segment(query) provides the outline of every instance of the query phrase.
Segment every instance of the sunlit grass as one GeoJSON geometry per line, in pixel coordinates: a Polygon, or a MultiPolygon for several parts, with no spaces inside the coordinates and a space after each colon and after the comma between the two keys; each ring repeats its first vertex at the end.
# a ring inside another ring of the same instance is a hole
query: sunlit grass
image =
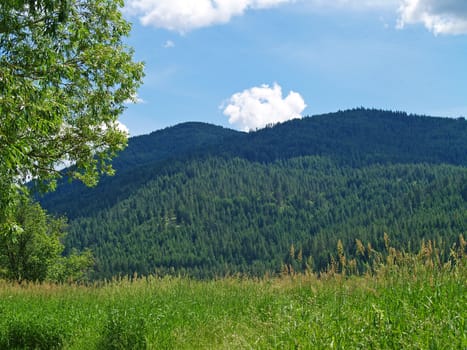
{"type": "Polygon", "coordinates": [[[275,278],[253,279],[234,277],[205,281],[171,277],[114,280],[105,284],[91,286],[45,285],[16,285],[0,282],[0,348],[15,348],[114,349],[368,349],[467,349],[467,269],[464,257],[458,257],[455,266],[430,264],[422,255],[404,257],[404,263],[382,265],[372,273],[361,276],[352,276],[331,272],[318,278],[315,274],[282,276],[275,278]]]}

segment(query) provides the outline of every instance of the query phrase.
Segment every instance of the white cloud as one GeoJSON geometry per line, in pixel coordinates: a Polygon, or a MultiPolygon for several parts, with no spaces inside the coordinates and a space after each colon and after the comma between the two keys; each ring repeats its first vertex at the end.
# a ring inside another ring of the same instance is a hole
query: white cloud
{"type": "Polygon", "coordinates": [[[403,0],[399,10],[400,17],[397,27],[402,28],[407,24],[412,24],[421,23],[436,35],[441,34],[467,34],[467,0],[403,0]]]}
{"type": "Polygon", "coordinates": [[[169,40],[168,40],[164,43],[163,47],[167,49],[172,48],[176,47],[175,46],[175,43],[173,41],[169,40]]]}
{"type": "Polygon", "coordinates": [[[301,0],[301,6],[312,11],[326,10],[335,11],[385,11],[398,12],[397,28],[402,29],[407,25],[420,23],[436,35],[441,34],[467,34],[467,0],[301,0]]]}
{"type": "Polygon", "coordinates": [[[253,9],[261,9],[273,7],[285,3],[292,2],[295,0],[189,0],[128,0],[126,10],[130,14],[138,16],[143,25],[151,25],[160,28],[176,31],[183,33],[195,29],[229,22],[232,17],[242,15],[246,10],[253,9]]]}
{"type": "Polygon", "coordinates": [[[128,137],[130,134],[129,130],[127,126],[121,122],[117,120],[116,124],[116,128],[120,131],[124,132],[128,137]]]}
{"type": "Polygon", "coordinates": [[[118,120],[111,124],[102,123],[98,126],[93,127],[93,130],[95,130],[101,133],[106,133],[109,128],[110,127],[119,131],[124,132],[128,137],[130,133],[128,127],[124,124],[118,120]]]}
{"type": "Polygon", "coordinates": [[[147,102],[141,98],[137,95],[139,94],[135,94],[128,99],[123,102],[126,104],[142,104],[147,102]]]}
{"type": "Polygon", "coordinates": [[[224,115],[229,116],[229,123],[236,126],[243,131],[248,131],[258,129],[270,124],[286,121],[292,119],[301,118],[301,114],[306,107],[306,104],[300,94],[295,92],[291,91],[287,97],[283,98],[282,93],[282,89],[276,82],[272,88],[267,85],[263,85],[259,87],[254,87],[235,94],[222,106],[224,115]]]}
{"type": "MultiPolygon", "coordinates": [[[[467,34],[467,0],[127,0],[125,11],[130,15],[139,17],[142,24],[184,33],[196,29],[229,22],[235,16],[241,16],[248,10],[269,8],[287,3],[297,3],[300,11],[383,11],[398,12],[398,28],[403,28],[407,25],[421,23],[436,35],[441,34],[467,34]]],[[[165,47],[169,49],[171,41],[167,41],[165,47]]]]}

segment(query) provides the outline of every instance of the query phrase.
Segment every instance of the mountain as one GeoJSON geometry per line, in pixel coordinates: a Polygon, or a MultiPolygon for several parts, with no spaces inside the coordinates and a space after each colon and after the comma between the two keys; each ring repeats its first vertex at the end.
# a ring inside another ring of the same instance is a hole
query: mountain
{"type": "Polygon", "coordinates": [[[89,215],[103,208],[107,208],[127,197],[136,189],[154,177],[173,159],[189,156],[194,150],[206,148],[212,145],[226,142],[239,133],[232,130],[200,122],[188,122],[149,134],[130,138],[128,142],[128,146],[113,162],[113,166],[116,171],[116,176],[103,177],[97,187],[88,188],[80,182],[68,183],[65,179],[61,181],[56,191],[40,199],[43,205],[56,213],[64,215],[71,219],[80,216],[89,215]]]}
{"type": "MultiPolygon", "coordinates": [[[[436,239],[446,252],[461,233],[467,232],[467,122],[463,119],[432,118],[378,110],[356,109],[295,120],[250,133],[243,133],[203,123],[187,123],[130,139],[128,148],[115,160],[116,176],[104,178],[96,188],[88,189],[77,183],[61,185],[58,191],[41,198],[41,204],[54,214],[66,214],[70,219],[67,249],[91,247],[97,258],[95,278],[109,277],[116,274],[181,273],[203,277],[239,272],[256,275],[279,271],[283,264],[288,264],[299,270],[311,265],[322,270],[330,261],[338,239],[342,241],[349,256],[355,256],[355,238],[370,243],[376,248],[384,249],[383,233],[387,231],[397,248],[418,249],[422,239],[436,239]]],[[[363,267],[364,259],[359,258],[359,264],[363,267]]]]}

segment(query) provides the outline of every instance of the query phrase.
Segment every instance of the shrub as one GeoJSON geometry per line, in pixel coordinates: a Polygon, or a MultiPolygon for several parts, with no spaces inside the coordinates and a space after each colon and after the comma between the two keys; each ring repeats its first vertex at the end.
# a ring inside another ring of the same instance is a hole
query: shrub
{"type": "Polygon", "coordinates": [[[46,320],[39,321],[35,320],[13,319],[7,323],[7,327],[6,329],[0,338],[0,349],[32,349],[37,350],[62,349],[65,338],[65,335],[62,328],[53,322],[46,320]]]}

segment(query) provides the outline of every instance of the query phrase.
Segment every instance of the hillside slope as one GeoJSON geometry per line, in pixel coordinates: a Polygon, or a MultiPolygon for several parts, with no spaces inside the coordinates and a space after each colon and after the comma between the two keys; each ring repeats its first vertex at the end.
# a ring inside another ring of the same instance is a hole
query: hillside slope
{"type": "Polygon", "coordinates": [[[199,123],[188,123],[130,140],[129,146],[116,161],[117,175],[103,180],[97,188],[86,189],[76,184],[64,186],[56,193],[46,196],[42,202],[51,212],[67,214],[71,220],[67,248],[92,248],[97,258],[95,277],[109,277],[115,274],[184,272],[200,277],[239,272],[251,274],[279,271],[284,262],[299,270],[311,265],[322,270],[329,262],[338,240],[342,240],[349,256],[355,256],[355,238],[384,250],[383,232],[389,233],[396,247],[417,250],[422,239],[434,239],[445,242],[445,250],[456,241],[459,234],[467,232],[467,121],[413,116],[400,113],[360,109],[296,120],[248,134],[199,123]]]}
{"type": "Polygon", "coordinates": [[[78,182],[69,183],[64,179],[59,185],[57,190],[40,198],[42,205],[57,214],[65,215],[71,219],[76,217],[90,215],[104,208],[108,208],[121,200],[126,198],[140,186],[153,178],[168,164],[174,159],[187,156],[195,150],[209,147],[216,144],[225,142],[241,133],[232,130],[200,122],[188,122],[145,135],[129,138],[128,147],[113,161],[113,166],[116,171],[116,175],[102,178],[97,187],[89,188],[78,182]]]}

